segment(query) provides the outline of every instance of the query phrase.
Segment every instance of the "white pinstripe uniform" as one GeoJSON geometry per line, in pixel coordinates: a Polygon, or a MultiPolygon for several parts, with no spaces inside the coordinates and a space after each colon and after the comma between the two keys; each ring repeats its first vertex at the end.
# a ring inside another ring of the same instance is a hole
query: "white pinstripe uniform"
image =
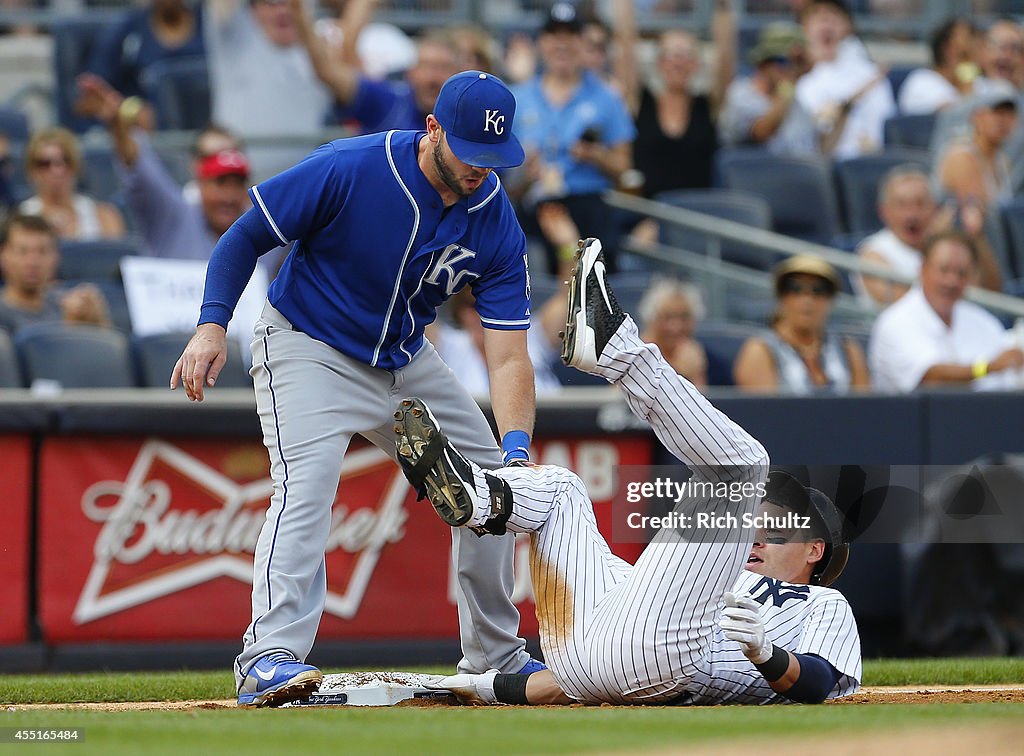
{"type": "MultiPolygon", "coordinates": [[[[768,600],[765,615],[768,639],[791,651],[819,653],[844,674],[833,694],[839,695],[855,691],[860,677],[860,644],[849,606],[837,591],[807,586],[792,586],[743,571],[753,538],[753,530],[723,543],[709,535],[686,540],[675,530],[661,530],[633,567],[613,554],[598,530],[590,500],[579,477],[564,468],[545,466],[529,469],[504,469],[494,473],[508,480],[515,494],[509,530],[532,533],[531,563],[544,658],[562,689],[573,699],[590,702],[663,703],[682,698],[694,703],[779,700],[736,644],[723,638],[716,622],[724,591],[755,589],[755,596],[790,596],[780,607],[768,600]]],[[[659,439],[682,460],[701,469],[727,470],[738,482],[763,483],[768,471],[768,456],[761,444],[717,409],[664,361],[657,347],[641,342],[632,319],[627,317],[603,351],[595,372],[622,387],[632,411],[650,423],[659,439]]],[[[737,513],[754,512],[760,500],[755,495],[742,503],[737,513]]]]}

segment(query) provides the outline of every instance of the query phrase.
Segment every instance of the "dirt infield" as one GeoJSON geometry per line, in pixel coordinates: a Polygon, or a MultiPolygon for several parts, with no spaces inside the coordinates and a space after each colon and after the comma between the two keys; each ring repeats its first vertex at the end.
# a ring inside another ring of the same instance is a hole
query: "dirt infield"
{"type": "MultiPolygon", "coordinates": [[[[916,687],[911,686],[895,687],[869,687],[854,695],[832,701],[827,705],[904,704],[964,703],[1024,703],[1024,685],[1005,685],[991,686],[976,685],[970,686],[916,687]]],[[[28,704],[7,707],[7,711],[59,709],[120,712],[127,711],[182,711],[235,709],[234,699],[199,701],[75,703],[53,704],[28,704]]],[[[403,705],[424,706],[448,706],[442,701],[424,701],[407,702],[403,705]]]]}

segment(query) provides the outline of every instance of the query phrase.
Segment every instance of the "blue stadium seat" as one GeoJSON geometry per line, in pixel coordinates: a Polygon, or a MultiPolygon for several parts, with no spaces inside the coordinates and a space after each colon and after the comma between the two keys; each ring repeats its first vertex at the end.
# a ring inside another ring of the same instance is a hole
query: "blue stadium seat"
{"type": "Polygon", "coordinates": [[[733,365],[743,343],[749,338],[763,333],[764,329],[759,327],[729,322],[705,321],[697,327],[696,338],[704,348],[707,356],[707,376],[709,386],[734,386],[733,365]]]}
{"type": "Polygon", "coordinates": [[[121,187],[115,166],[116,158],[113,148],[108,145],[90,145],[82,148],[82,167],[80,181],[83,191],[95,199],[105,201],[115,201],[121,193],[121,187]]]}
{"type": "Polygon", "coordinates": [[[111,16],[109,12],[93,11],[79,16],[55,19],[50,27],[53,42],[56,92],[55,96],[57,119],[60,124],[78,133],[84,132],[97,122],[76,115],[74,105],[77,98],[77,77],[87,68],[95,43],[104,27],[110,23],[111,16]]]}
{"type": "Polygon", "coordinates": [[[937,119],[937,114],[924,114],[922,115],[899,115],[887,119],[884,124],[884,143],[887,148],[901,147],[924,150],[929,150],[937,119]]]}
{"type": "Polygon", "coordinates": [[[571,387],[598,386],[607,386],[608,382],[602,378],[576,369],[565,365],[559,357],[552,361],[552,371],[563,387],[571,387]]]}
{"type": "Polygon", "coordinates": [[[17,355],[13,342],[6,331],[0,329],[0,388],[22,388],[22,383],[17,355]]]}
{"type": "Polygon", "coordinates": [[[209,124],[211,119],[211,101],[209,77],[206,58],[197,56],[192,58],[172,58],[155,63],[146,70],[142,83],[144,90],[152,92],[160,129],[181,130],[198,130],[209,124]]]}
{"type": "Polygon", "coordinates": [[[839,232],[838,204],[828,161],[821,158],[779,156],[766,153],[755,154],[748,150],[720,150],[716,156],[720,176],[726,187],[755,194],[765,199],[770,206],[773,230],[779,233],[814,242],[829,243],[839,232]]]}
{"type": "Polygon", "coordinates": [[[120,280],[64,280],[61,287],[69,289],[81,283],[88,283],[97,287],[107,302],[108,310],[113,326],[127,334],[131,333],[131,320],[126,296],[123,285],[120,280]]]}
{"type": "Polygon", "coordinates": [[[1001,261],[1006,265],[1005,273],[1011,278],[1016,279],[1024,278],[1024,198],[1018,198],[1010,202],[1000,206],[998,211],[1001,217],[1001,233],[991,234],[996,237],[997,242],[1001,240],[1003,245],[999,251],[1005,259],[1001,261]]]}
{"type": "Polygon", "coordinates": [[[23,112],[16,108],[9,106],[0,106],[0,134],[5,135],[12,143],[24,143],[28,141],[29,137],[29,128],[27,116],[23,112]]]}
{"type": "Polygon", "coordinates": [[[57,323],[27,325],[17,332],[14,339],[28,384],[40,379],[56,381],[66,388],[132,387],[136,385],[127,335],[115,329],[57,323]]]}
{"type": "Polygon", "coordinates": [[[878,198],[881,179],[894,167],[905,164],[912,164],[920,168],[927,174],[930,169],[930,155],[925,151],[902,149],[895,149],[876,154],[868,155],[834,162],[834,172],[846,227],[851,234],[863,236],[879,230],[883,224],[877,213],[878,198]]]}
{"type": "MultiPolygon", "coordinates": [[[[675,206],[766,230],[772,229],[771,209],[767,201],[760,196],[746,192],[717,188],[696,190],[675,190],[658,194],[654,199],[675,206]]],[[[767,271],[779,258],[766,251],[737,242],[722,240],[721,255],[723,260],[767,271]]],[[[706,248],[707,236],[667,222],[660,222],[659,227],[660,240],[663,244],[702,253],[706,248]]]]}
{"type": "Polygon", "coordinates": [[[894,99],[898,100],[900,90],[910,73],[920,67],[916,65],[894,65],[889,68],[886,75],[892,89],[894,99]]]}
{"type": "Polygon", "coordinates": [[[120,281],[120,258],[139,254],[139,249],[136,241],[129,239],[102,239],[104,240],[84,241],[62,240],[60,244],[61,259],[58,271],[58,279],[65,281],[87,280],[96,282],[103,281],[120,281]]]}
{"type": "MultiPolygon", "coordinates": [[[[141,385],[145,387],[166,387],[173,367],[191,337],[191,332],[157,334],[141,337],[133,337],[131,341],[132,350],[141,385]]],[[[217,381],[217,388],[252,388],[252,381],[246,368],[237,339],[229,338],[227,342],[228,352],[227,361],[217,381]]]]}
{"type": "Polygon", "coordinates": [[[607,278],[608,283],[623,310],[629,313],[637,313],[640,301],[650,286],[652,275],[650,271],[623,271],[609,274],[607,278]]]}

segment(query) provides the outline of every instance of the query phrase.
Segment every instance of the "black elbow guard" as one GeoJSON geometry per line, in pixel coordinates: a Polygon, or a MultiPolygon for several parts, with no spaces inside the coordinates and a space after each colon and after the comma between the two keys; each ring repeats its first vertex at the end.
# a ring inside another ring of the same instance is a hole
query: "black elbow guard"
{"type": "Polygon", "coordinates": [[[836,684],[840,676],[839,672],[827,661],[817,655],[809,654],[794,654],[800,662],[801,671],[799,677],[791,687],[784,691],[779,691],[781,695],[797,703],[810,704],[822,703],[836,684]]]}

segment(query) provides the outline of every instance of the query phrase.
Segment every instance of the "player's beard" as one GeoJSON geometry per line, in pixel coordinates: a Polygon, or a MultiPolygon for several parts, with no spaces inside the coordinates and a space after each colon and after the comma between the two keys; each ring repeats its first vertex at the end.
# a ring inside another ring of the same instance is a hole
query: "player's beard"
{"type": "Polygon", "coordinates": [[[440,178],[445,185],[459,197],[467,197],[472,195],[479,187],[479,185],[471,190],[462,185],[449,164],[445,161],[442,150],[440,139],[434,146],[432,153],[434,164],[440,178]]]}

